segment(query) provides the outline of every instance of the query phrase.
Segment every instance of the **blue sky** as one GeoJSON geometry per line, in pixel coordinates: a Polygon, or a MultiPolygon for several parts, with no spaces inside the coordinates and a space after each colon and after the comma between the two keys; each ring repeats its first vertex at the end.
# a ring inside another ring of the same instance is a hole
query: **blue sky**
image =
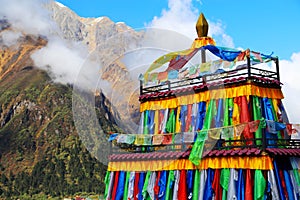
{"type": "MultiPolygon", "coordinates": [[[[222,28],[224,33],[232,38],[235,47],[248,48],[268,54],[272,52],[282,59],[288,59],[295,52],[300,52],[300,26],[298,25],[300,21],[300,0],[290,0],[286,1],[280,0],[256,0],[246,1],[228,0],[224,1],[220,0],[193,0],[189,6],[193,13],[197,15],[202,11],[209,21],[219,24],[222,28]]],[[[121,21],[134,28],[140,28],[150,24],[154,17],[162,17],[164,12],[170,11],[170,5],[176,1],[169,0],[144,0],[140,1],[136,0],[111,0],[89,0],[85,1],[73,0],[57,0],[74,11],[80,16],[85,17],[95,17],[106,16],[115,22],[121,21]]],[[[186,6],[192,0],[182,0],[182,6],[186,6]]]]}

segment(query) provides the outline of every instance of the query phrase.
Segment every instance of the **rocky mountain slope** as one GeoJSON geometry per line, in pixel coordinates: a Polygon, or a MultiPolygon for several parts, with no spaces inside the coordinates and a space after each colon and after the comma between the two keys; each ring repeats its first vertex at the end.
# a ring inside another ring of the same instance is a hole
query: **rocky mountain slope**
{"type": "MultiPolygon", "coordinates": [[[[31,58],[32,54],[47,45],[48,38],[41,35],[32,35],[24,33],[13,46],[6,46],[1,40],[2,33],[12,30],[8,21],[1,19],[0,24],[0,161],[0,197],[18,196],[25,193],[32,195],[42,193],[53,196],[62,196],[79,192],[88,192],[101,193],[104,189],[103,183],[106,166],[95,158],[82,142],[86,138],[79,138],[72,116],[72,84],[65,85],[53,82],[47,73],[37,67],[31,58]]],[[[98,55],[95,59],[103,66],[100,75],[114,87],[116,91],[126,96],[134,86],[130,80],[127,69],[118,59],[126,50],[129,45],[137,45],[141,34],[134,31],[122,23],[116,24],[106,17],[94,19],[83,19],[70,10],[57,4],[53,4],[48,7],[53,13],[53,17],[60,28],[64,38],[87,45],[90,51],[98,55]],[[124,83],[128,85],[125,89],[121,87],[124,83]]],[[[117,121],[122,121],[122,117],[126,120],[126,113],[119,112],[123,106],[128,107],[128,99],[124,99],[117,105],[111,105],[110,99],[100,92],[95,98],[95,108],[99,122],[103,129],[95,131],[91,146],[92,153],[97,153],[100,147],[106,144],[108,133],[122,131],[117,121]]],[[[108,152],[101,151],[101,156],[106,156],[108,152]]],[[[137,106],[133,102],[131,107],[137,106]]],[[[133,113],[138,110],[133,109],[133,113]]]]}
{"type": "Polygon", "coordinates": [[[140,47],[140,43],[144,36],[143,32],[137,32],[122,22],[113,22],[108,17],[88,18],[82,18],[68,8],[58,3],[51,3],[48,8],[53,14],[53,19],[58,25],[62,33],[62,37],[70,41],[80,42],[81,43],[87,45],[90,53],[99,64],[101,68],[99,75],[101,79],[108,81],[113,92],[118,94],[118,98],[116,100],[116,95],[108,95],[107,98],[113,101],[114,104],[119,111],[121,118],[128,126],[124,125],[123,127],[129,131],[136,131],[131,129],[132,125],[131,119],[136,123],[138,119],[136,117],[138,110],[138,94],[135,90],[138,86],[131,79],[130,75],[126,66],[122,63],[121,59],[126,52],[140,47]]]}

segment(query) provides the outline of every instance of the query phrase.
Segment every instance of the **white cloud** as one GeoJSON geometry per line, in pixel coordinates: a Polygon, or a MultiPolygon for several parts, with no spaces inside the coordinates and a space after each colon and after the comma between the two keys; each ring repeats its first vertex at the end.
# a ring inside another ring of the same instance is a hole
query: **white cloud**
{"type": "Polygon", "coordinates": [[[49,74],[55,82],[66,83],[75,83],[78,73],[82,73],[80,80],[82,87],[91,89],[95,86],[91,84],[92,80],[96,82],[98,77],[99,67],[88,59],[88,49],[86,49],[84,45],[77,43],[67,41],[60,37],[61,34],[57,25],[54,21],[51,16],[52,13],[46,8],[46,5],[54,2],[51,0],[0,0],[0,4],[5,6],[0,6],[0,19],[6,19],[11,25],[12,29],[1,33],[3,44],[10,46],[16,44],[19,37],[27,34],[40,35],[46,36],[48,41],[46,46],[38,50],[31,56],[36,66],[48,71],[49,74]],[[85,71],[80,71],[84,65],[85,71]]]}
{"type": "Polygon", "coordinates": [[[29,34],[41,34],[46,35],[53,30],[53,23],[50,19],[49,11],[44,8],[44,4],[50,2],[47,0],[0,0],[0,5],[2,5],[0,9],[0,18],[6,18],[12,25],[14,29],[25,32],[29,34]]]}
{"type": "Polygon", "coordinates": [[[282,88],[285,98],[283,101],[285,107],[289,117],[290,122],[293,123],[300,123],[300,100],[299,102],[300,94],[300,79],[298,76],[300,72],[299,68],[300,60],[300,52],[296,53],[293,53],[290,59],[291,60],[280,60],[280,69],[281,81],[283,84],[282,88]]]}
{"type": "Polygon", "coordinates": [[[2,42],[3,40],[4,45],[9,46],[15,45],[17,42],[18,38],[19,38],[23,35],[19,32],[11,31],[3,31],[1,34],[2,42]]]}
{"type": "Polygon", "coordinates": [[[176,31],[189,37],[193,39],[197,37],[196,36],[195,21],[197,21],[197,16],[198,10],[195,9],[192,5],[192,0],[169,0],[168,5],[169,9],[167,10],[163,9],[160,17],[155,16],[153,19],[147,26],[157,28],[167,29],[171,30],[176,31]]]}
{"type": "Polygon", "coordinates": [[[73,83],[76,77],[79,72],[80,66],[84,61],[79,52],[73,49],[69,48],[65,41],[60,40],[62,39],[57,38],[53,39],[53,37],[48,44],[43,48],[33,54],[32,57],[36,65],[40,66],[43,69],[47,70],[51,69],[52,75],[54,79],[58,82],[66,82],[73,83]]]}
{"type": "Polygon", "coordinates": [[[234,45],[233,39],[231,36],[227,35],[225,31],[226,27],[223,25],[221,21],[215,22],[208,20],[209,26],[210,27],[209,30],[208,35],[211,35],[215,40],[218,46],[232,47],[233,49],[234,45]]]}
{"type": "MultiPolygon", "coordinates": [[[[197,36],[195,25],[197,20],[199,16],[199,10],[194,7],[191,0],[169,0],[168,5],[168,9],[162,11],[161,16],[155,16],[152,21],[148,24],[146,26],[157,28],[172,30],[187,36],[192,39],[195,39],[197,36]]],[[[225,31],[225,27],[222,25],[221,21],[215,22],[208,20],[209,24],[209,35],[213,37],[217,41],[217,45],[221,46],[234,47],[233,39],[228,35],[227,35],[225,31]]],[[[202,5],[201,1],[197,2],[202,5]]]]}

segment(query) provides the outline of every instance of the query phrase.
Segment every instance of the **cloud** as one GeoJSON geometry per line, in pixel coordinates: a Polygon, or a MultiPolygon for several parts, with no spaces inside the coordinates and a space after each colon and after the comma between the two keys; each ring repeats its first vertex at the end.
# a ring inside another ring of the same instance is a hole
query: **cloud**
{"type": "Polygon", "coordinates": [[[45,4],[51,2],[47,0],[0,0],[0,5],[2,5],[0,9],[0,18],[6,18],[11,23],[13,28],[20,31],[24,32],[28,34],[39,34],[46,35],[50,32],[53,31],[54,25],[53,21],[50,20],[50,15],[49,11],[44,8],[45,4]]]}
{"type": "Polygon", "coordinates": [[[293,53],[290,59],[288,60],[280,60],[280,69],[281,81],[283,84],[282,89],[285,97],[283,101],[291,123],[300,123],[300,100],[299,102],[300,94],[300,79],[298,76],[299,72],[300,73],[299,69],[300,57],[300,52],[297,53],[293,53]]]}
{"type": "MultiPolygon", "coordinates": [[[[171,30],[182,34],[194,40],[197,36],[195,25],[197,20],[199,16],[199,10],[192,5],[192,0],[168,0],[168,9],[162,10],[161,16],[155,16],[151,22],[145,25],[151,27],[171,30]]],[[[225,29],[226,28],[221,21],[215,22],[208,19],[209,25],[209,35],[213,37],[217,41],[217,45],[221,46],[234,47],[233,39],[228,35],[226,34],[225,29]]],[[[197,2],[201,5],[203,4],[201,0],[197,2]]]]}
{"type": "Polygon", "coordinates": [[[225,33],[226,28],[222,23],[221,21],[215,22],[208,20],[209,26],[210,27],[209,30],[208,35],[211,35],[215,40],[218,46],[234,47],[234,45],[233,38],[230,36],[225,33]]]}
{"type": "Polygon", "coordinates": [[[4,45],[8,46],[12,46],[16,44],[18,41],[18,39],[23,35],[19,32],[11,31],[7,30],[9,31],[4,31],[1,33],[1,37],[4,45]]]}
{"type": "Polygon", "coordinates": [[[65,84],[70,83],[72,84],[76,81],[81,81],[81,87],[93,89],[92,81],[97,81],[99,67],[88,58],[88,50],[84,44],[68,41],[67,41],[60,36],[62,35],[56,23],[52,18],[52,14],[48,8],[47,10],[47,4],[53,3],[55,1],[47,0],[0,0],[1,5],[5,5],[0,7],[0,19],[6,19],[11,25],[11,30],[2,31],[1,36],[3,44],[10,46],[18,43],[18,39],[19,37],[27,34],[42,35],[46,37],[48,41],[46,46],[36,51],[31,57],[37,67],[47,71],[54,81],[65,84]],[[76,80],[78,73],[82,73],[80,80],[76,80]],[[86,70],[81,70],[83,66],[86,70]]]}
{"type": "Polygon", "coordinates": [[[82,52],[87,52],[87,50],[82,50],[80,44],[76,45],[75,43],[71,43],[63,40],[57,37],[50,37],[47,45],[43,48],[37,51],[31,56],[37,66],[49,72],[50,76],[57,82],[64,83],[74,83],[79,72],[82,66],[85,65],[87,54],[83,55],[82,56],[82,52]]]}
{"type": "Polygon", "coordinates": [[[195,21],[197,21],[198,14],[198,10],[192,6],[192,0],[169,0],[168,3],[168,8],[167,10],[163,9],[160,17],[155,16],[152,21],[148,24],[145,25],[147,26],[157,28],[167,29],[175,31],[194,39],[196,36],[195,21]]]}

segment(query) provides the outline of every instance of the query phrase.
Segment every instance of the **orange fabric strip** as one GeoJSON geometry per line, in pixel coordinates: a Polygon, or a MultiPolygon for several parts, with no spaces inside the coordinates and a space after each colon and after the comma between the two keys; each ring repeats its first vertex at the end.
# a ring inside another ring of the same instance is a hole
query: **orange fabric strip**
{"type": "Polygon", "coordinates": [[[157,110],[169,108],[175,108],[181,105],[186,105],[196,103],[203,101],[208,101],[212,99],[229,98],[233,98],[241,96],[247,96],[247,99],[251,95],[261,97],[267,97],[273,99],[283,99],[284,97],[281,89],[262,87],[257,86],[249,84],[249,85],[238,86],[236,87],[218,89],[210,90],[194,94],[186,95],[164,100],[158,100],[148,101],[140,104],[140,112],[144,112],[146,110],[157,110]]]}
{"type": "Polygon", "coordinates": [[[229,168],[246,169],[252,169],[269,170],[273,169],[272,159],[268,156],[261,156],[259,157],[217,157],[203,158],[199,166],[194,165],[191,161],[187,159],[167,160],[160,160],[132,161],[110,162],[108,166],[108,171],[151,171],[172,170],[177,170],[186,169],[184,170],[193,169],[206,169],[210,168],[215,169],[229,168]]]}

